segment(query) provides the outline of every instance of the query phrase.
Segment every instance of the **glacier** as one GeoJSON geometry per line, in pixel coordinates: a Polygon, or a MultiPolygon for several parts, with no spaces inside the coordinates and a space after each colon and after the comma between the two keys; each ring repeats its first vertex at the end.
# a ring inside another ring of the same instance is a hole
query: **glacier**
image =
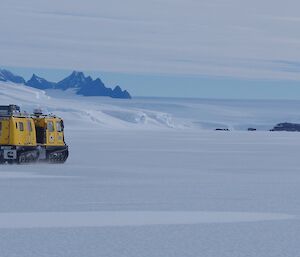
{"type": "Polygon", "coordinates": [[[199,256],[214,257],[265,256],[296,256],[300,253],[299,208],[300,179],[299,170],[300,162],[299,155],[300,133],[268,132],[275,123],[283,121],[299,122],[298,101],[244,101],[192,99],[137,98],[130,100],[121,100],[102,97],[82,97],[70,92],[44,91],[13,83],[0,82],[0,104],[19,104],[23,110],[29,112],[38,107],[61,116],[65,119],[66,140],[70,147],[70,157],[64,165],[1,165],[0,170],[0,242],[1,256],[49,257],[56,256],[66,257],[83,256],[94,257],[199,256]],[[214,131],[216,126],[229,127],[231,131],[214,131]],[[250,125],[259,129],[254,132],[244,131],[250,125]]]}

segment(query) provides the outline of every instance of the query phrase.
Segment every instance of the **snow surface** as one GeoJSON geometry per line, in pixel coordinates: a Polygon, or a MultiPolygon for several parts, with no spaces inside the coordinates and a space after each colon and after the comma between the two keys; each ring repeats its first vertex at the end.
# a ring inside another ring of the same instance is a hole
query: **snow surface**
{"type": "Polygon", "coordinates": [[[70,157],[65,165],[4,165],[0,167],[0,256],[45,257],[60,256],[64,257],[99,256],[111,257],[196,256],[221,257],[258,256],[298,256],[300,251],[299,192],[300,176],[299,172],[300,162],[299,155],[300,133],[294,133],[261,131],[253,132],[240,131],[250,125],[264,129],[282,121],[298,121],[297,111],[299,102],[226,101],[170,99],[149,99],[121,100],[75,97],[70,92],[58,97],[57,92],[45,92],[19,85],[0,83],[0,104],[17,103],[29,112],[37,106],[65,117],[66,139],[70,147],[70,157]],[[235,129],[229,132],[212,131],[217,124],[235,129]]]}

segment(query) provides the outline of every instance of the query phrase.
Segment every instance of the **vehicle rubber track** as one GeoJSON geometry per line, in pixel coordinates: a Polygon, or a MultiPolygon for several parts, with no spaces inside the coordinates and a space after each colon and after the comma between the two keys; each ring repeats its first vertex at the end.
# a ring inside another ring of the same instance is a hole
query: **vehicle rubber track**
{"type": "Polygon", "coordinates": [[[53,152],[48,153],[47,157],[47,161],[50,163],[55,164],[60,164],[64,163],[67,159],[69,154],[67,147],[66,149],[51,151],[53,152]]]}
{"type": "Polygon", "coordinates": [[[16,162],[19,164],[25,164],[34,163],[38,161],[39,156],[39,152],[36,150],[31,150],[27,151],[20,151],[18,154],[18,156],[16,162]]]}

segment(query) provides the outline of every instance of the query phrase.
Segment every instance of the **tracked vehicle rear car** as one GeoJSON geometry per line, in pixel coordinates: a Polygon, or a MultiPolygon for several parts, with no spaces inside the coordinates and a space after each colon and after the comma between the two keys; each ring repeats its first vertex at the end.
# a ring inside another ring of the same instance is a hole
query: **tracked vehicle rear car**
{"type": "Polygon", "coordinates": [[[53,115],[45,115],[38,111],[31,115],[23,113],[21,113],[19,106],[13,105],[7,106],[0,106],[0,163],[30,163],[39,161],[43,161],[51,163],[64,163],[68,157],[68,147],[65,142],[64,137],[64,124],[62,119],[53,115]]]}

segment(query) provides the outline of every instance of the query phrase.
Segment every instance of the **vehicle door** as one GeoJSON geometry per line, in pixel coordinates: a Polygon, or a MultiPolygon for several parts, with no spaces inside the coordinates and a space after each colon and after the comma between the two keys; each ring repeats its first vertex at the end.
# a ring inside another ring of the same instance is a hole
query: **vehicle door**
{"type": "Polygon", "coordinates": [[[51,145],[55,145],[56,137],[55,132],[54,121],[52,120],[47,120],[46,123],[47,123],[46,136],[47,140],[47,144],[51,145]]]}

